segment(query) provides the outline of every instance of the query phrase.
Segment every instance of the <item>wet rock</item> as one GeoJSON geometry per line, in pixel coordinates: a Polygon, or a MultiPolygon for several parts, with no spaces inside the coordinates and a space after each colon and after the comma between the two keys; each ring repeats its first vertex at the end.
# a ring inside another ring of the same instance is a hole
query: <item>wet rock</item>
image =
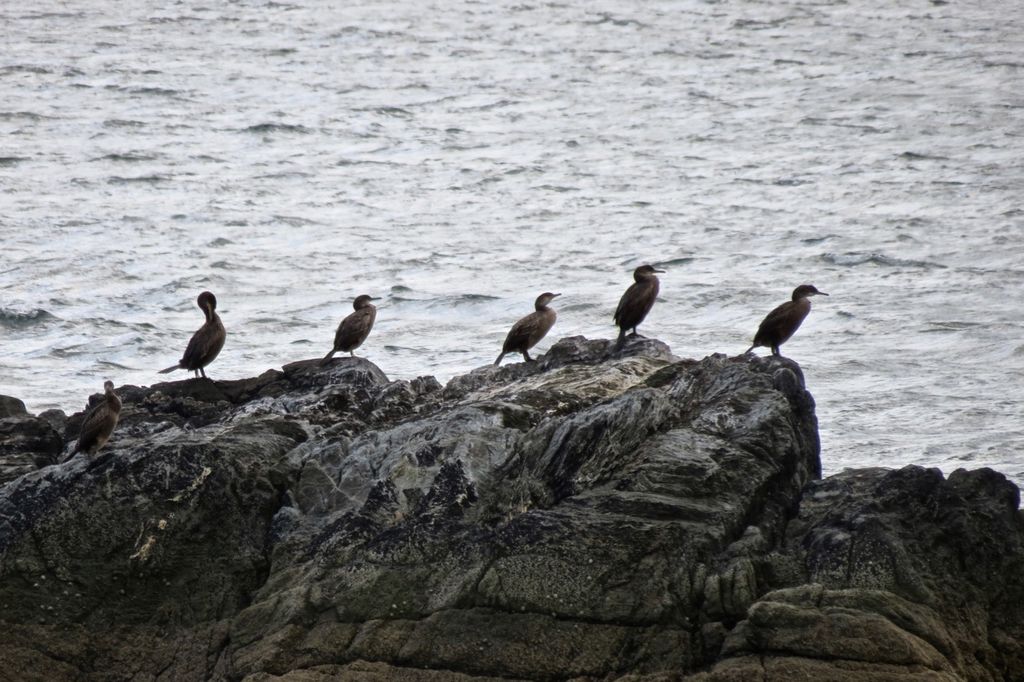
{"type": "Polygon", "coordinates": [[[26,416],[28,415],[24,402],[17,398],[10,396],[0,395],[0,419],[11,417],[26,416]]]}
{"type": "Polygon", "coordinates": [[[39,416],[30,415],[25,409],[22,401],[4,396],[0,396],[0,414],[5,414],[0,419],[0,486],[26,473],[57,462],[64,446],[61,432],[63,428],[58,415],[63,416],[59,411],[48,411],[39,416]]]}
{"type": "MultiPolygon", "coordinates": [[[[482,367],[441,386],[431,377],[392,382],[366,359],[306,360],[241,381],[191,380],[117,389],[124,403],[120,426],[101,453],[55,465],[46,459],[54,444],[31,434],[60,431],[63,415],[0,419],[23,459],[0,487],[0,597],[6,636],[0,643],[0,667],[46,671],[47,679],[302,680],[672,679],[725,680],[1011,679],[1024,669],[1022,530],[1016,488],[995,472],[957,472],[947,477],[925,469],[851,471],[822,480],[814,402],[797,365],[786,358],[742,356],[679,360],[659,341],[634,337],[617,353],[609,340],[560,339],[535,362],[482,367]]],[[[84,412],[68,417],[66,439],[73,439],[84,412]]]]}
{"type": "Polygon", "coordinates": [[[745,618],[728,634],[723,650],[724,659],[696,680],[730,680],[756,675],[768,680],[809,679],[861,680],[874,679],[938,680],[1018,679],[1024,670],[1024,535],[1017,488],[1002,475],[987,469],[954,471],[947,479],[937,470],[911,466],[899,470],[875,469],[851,470],[807,485],[798,515],[789,524],[781,548],[761,562],[762,591],[769,590],[750,605],[745,618]],[[801,585],[772,590],[775,585],[801,585]]]}

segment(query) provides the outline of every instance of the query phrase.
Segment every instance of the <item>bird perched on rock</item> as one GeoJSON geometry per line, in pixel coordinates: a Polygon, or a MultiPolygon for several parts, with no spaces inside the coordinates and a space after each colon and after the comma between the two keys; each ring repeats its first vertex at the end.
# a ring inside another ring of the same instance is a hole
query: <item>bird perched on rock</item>
{"type": "Polygon", "coordinates": [[[814,285],[805,284],[797,287],[792,294],[792,299],[778,306],[769,313],[761,323],[753,340],[753,345],[744,352],[748,353],[757,347],[770,347],[774,356],[782,355],[778,348],[794,334],[811,310],[811,304],[809,297],[816,295],[829,295],[818,290],[814,285]]]}
{"type": "Polygon", "coordinates": [[[332,350],[322,359],[320,364],[323,365],[330,361],[336,352],[349,352],[354,358],[354,350],[360,346],[367,338],[375,322],[376,308],[370,301],[379,300],[367,295],[361,295],[353,300],[354,312],[345,317],[340,323],[337,329],[332,350]]]}
{"type": "Polygon", "coordinates": [[[108,380],[104,382],[104,399],[89,411],[81,426],[78,441],[72,453],[85,452],[90,455],[95,454],[109,439],[117,424],[121,407],[121,401],[114,391],[114,384],[108,380]]]}
{"type": "Polygon", "coordinates": [[[178,369],[185,369],[194,372],[197,377],[201,374],[206,379],[204,368],[215,359],[223,347],[226,336],[226,331],[219,317],[215,311],[217,304],[214,294],[208,291],[204,291],[197,297],[197,304],[204,312],[206,322],[193,334],[183,356],[177,364],[162,370],[158,373],[168,373],[178,369]]]}
{"type": "Polygon", "coordinates": [[[504,342],[501,353],[493,364],[498,366],[505,355],[511,352],[517,352],[522,353],[526,362],[533,362],[528,350],[537,344],[548,333],[555,323],[557,316],[555,310],[547,306],[553,299],[562,294],[546,292],[539,295],[535,302],[535,311],[524,317],[515,323],[510,330],[504,342]]]}
{"type": "Polygon", "coordinates": [[[636,328],[645,318],[651,309],[659,293],[660,285],[655,273],[664,273],[665,271],[656,269],[652,266],[646,264],[634,269],[634,283],[625,292],[621,298],[614,315],[614,320],[620,330],[614,350],[620,350],[625,342],[626,330],[633,329],[632,335],[637,335],[636,328]]]}

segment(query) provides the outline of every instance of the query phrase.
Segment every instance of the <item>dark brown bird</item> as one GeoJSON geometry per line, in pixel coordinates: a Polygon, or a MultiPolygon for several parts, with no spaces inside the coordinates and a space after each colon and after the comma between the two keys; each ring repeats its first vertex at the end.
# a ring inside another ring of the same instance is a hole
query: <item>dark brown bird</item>
{"type": "Polygon", "coordinates": [[[223,347],[226,336],[226,331],[219,317],[215,311],[217,304],[215,296],[210,292],[204,291],[197,297],[197,304],[204,312],[206,319],[205,323],[194,333],[190,340],[183,356],[177,364],[162,370],[158,373],[168,373],[178,369],[185,369],[194,372],[197,377],[201,374],[206,379],[204,368],[215,359],[223,347]]]}
{"type": "Polygon", "coordinates": [[[781,355],[779,348],[785,342],[795,333],[811,310],[811,304],[809,297],[816,295],[829,295],[818,290],[812,285],[806,284],[797,287],[792,294],[792,300],[786,302],[773,309],[762,321],[754,338],[753,345],[744,353],[748,353],[757,347],[771,347],[773,355],[777,356],[781,355]]]}
{"type": "Polygon", "coordinates": [[[341,321],[337,329],[332,350],[321,360],[321,365],[325,364],[330,361],[336,352],[349,352],[354,357],[354,350],[360,346],[367,338],[375,322],[376,308],[371,302],[376,299],[368,295],[360,295],[353,302],[354,312],[350,314],[341,321]]]}
{"type": "Polygon", "coordinates": [[[657,297],[660,287],[659,281],[655,274],[666,272],[645,264],[635,269],[634,274],[634,283],[626,291],[621,298],[614,315],[614,321],[619,326],[620,330],[615,349],[620,350],[625,342],[626,330],[633,329],[633,337],[637,335],[636,328],[645,318],[651,309],[657,297]]]}
{"type": "Polygon", "coordinates": [[[526,362],[533,362],[528,350],[537,344],[548,333],[555,323],[557,316],[555,310],[547,306],[553,299],[562,294],[546,292],[539,295],[535,302],[535,311],[516,322],[510,330],[504,342],[501,353],[493,365],[498,366],[505,355],[511,352],[517,352],[522,353],[526,362]]]}
{"type": "Polygon", "coordinates": [[[90,410],[82,424],[77,443],[72,453],[85,452],[89,455],[95,454],[109,439],[117,424],[121,407],[121,401],[115,393],[113,383],[107,379],[104,383],[104,400],[90,410]]]}

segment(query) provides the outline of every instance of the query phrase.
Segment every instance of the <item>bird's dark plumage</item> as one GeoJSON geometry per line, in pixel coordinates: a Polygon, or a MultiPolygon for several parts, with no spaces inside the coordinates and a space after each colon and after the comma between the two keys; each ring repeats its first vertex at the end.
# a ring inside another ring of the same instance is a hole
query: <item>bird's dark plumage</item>
{"type": "Polygon", "coordinates": [[[752,346],[744,352],[748,353],[757,347],[771,347],[773,355],[781,355],[779,348],[785,342],[794,334],[811,310],[810,296],[828,294],[818,291],[814,285],[800,285],[793,291],[792,299],[780,305],[771,311],[762,321],[754,338],[752,346]]]}
{"type": "Polygon", "coordinates": [[[193,334],[182,358],[177,364],[160,371],[159,373],[167,373],[179,369],[184,369],[195,372],[196,376],[206,377],[204,368],[215,359],[223,347],[226,336],[226,331],[219,317],[215,311],[217,304],[216,298],[211,292],[205,291],[200,294],[197,300],[197,304],[204,312],[206,319],[205,323],[193,334]]]}
{"type": "Polygon", "coordinates": [[[621,298],[614,315],[614,320],[620,329],[615,348],[620,350],[625,342],[625,337],[627,330],[632,329],[635,336],[637,326],[643,321],[653,306],[660,289],[660,283],[655,273],[664,273],[650,265],[642,265],[634,270],[634,283],[626,291],[621,298]]]}
{"type": "Polygon", "coordinates": [[[498,366],[506,354],[512,352],[518,352],[523,354],[525,361],[529,362],[533,361],[527,351],[538,343],[550,330],[555,323],[557,316],[555,310],[547,306],[553,299],[562,294],[546,292],[538,297],[535,302],[535,311],[516,322],[508,333],[503,345],[501,353],[493,365],[498,366]]]}
{"type": "Polygon", "coordinates": [[[85,452],[90,455],[95,454],[109,439],[117,424],[121,407],[121,401],[115,393],[113,383],[109,380],[104,382],[104,399],[90,410],[82,424],[77,443],[72,453],[85,452]]]}
{"type": "Polygon", "coordinates": [[[354,358],[354,350],[360,346],[367,338],[375,322],[376,308],[371,302],[374,298],[368,295],[360,295],[353,302],[354,312],[350,314],[341,321],[337,329],[332,350],[321,361],[321,365],[329,362],[336,352],[349,352],[354,358]]]}

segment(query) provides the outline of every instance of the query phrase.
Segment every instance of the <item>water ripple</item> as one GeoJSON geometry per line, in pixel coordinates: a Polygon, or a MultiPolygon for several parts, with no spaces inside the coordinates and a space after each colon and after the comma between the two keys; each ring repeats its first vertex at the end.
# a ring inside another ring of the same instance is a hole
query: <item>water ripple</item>
{"type": "Polygon", "coordinates": [[[843,254],[827,253],[821,254],[821,260],[828,263],[846,267],[853,267],[866,264],[887,267],[936,268],[944,269],[948,266],[938,263],[929,261],[897,258],[878,253],[848,252],[843,254]]]}

